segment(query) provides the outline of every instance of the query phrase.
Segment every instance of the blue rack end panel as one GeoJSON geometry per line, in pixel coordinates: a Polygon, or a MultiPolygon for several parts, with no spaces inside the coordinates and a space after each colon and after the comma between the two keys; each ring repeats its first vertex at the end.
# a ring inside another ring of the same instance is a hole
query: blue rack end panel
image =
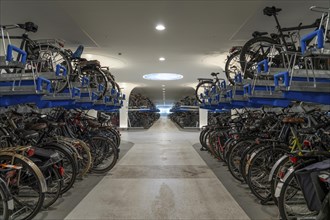
{"type": "Polygon", "coordinates": [[[257,73],[261,73],[262,72],[262,68],[263,66],[263,71],[266,72],[268,72],[269,68],[268,60],[266,59],[265,59],[261,61],[257,64],[257,73]]]}
{"type": "Polygon", "coordinates": [[[75,87],[73,87],[72,90],[72,98],[77,97],[81,97],[81,90],[79,88],[75,87]]]}
{"type": "Polygon", "coordinates": [[[300,42],[301,50],[302,54],[304,54],[307,48],[307,41],[311,40],[312,39],[317,36],[317,48],[320,49],[324,47],[324,40],[323,33],[323,29],[321,28],[306,35],[302,37],[300,42]]]}
{"type": "Polygon", "coordinates": [[[289,90],[291,91],[283,91],[284,95],[284,97],[288,99],[301,101],[315,103],[327,105],[330,105],[330,91],[329,93],[323,92],[309,92],[295,91],[289,90]]]}
{"type": "Polygon", "coordinates": [[[36,106],[37,104],[38,108],[46,108],[63,107],[72,106],[74,104],[74,100],[53,100],[49,101],[41,100],[37,102],[36,101],[36,106]]]}
{"type": "Polygon", "coordinates": [[[282,79],[283,79],[283,85],[284,83],[285,87],[289,87],[289,72],[287,71],[279,73],[278,73],[274,75],[274,83],[275,87],[278,87],[279,85],[279,80],[282,79]]]}
{"type": "Polygon", "coordinates": [[[37,90],[38,92],[42,92],[43,88],[43,84],[46,84],[46,89],[49,93],[51,89],[51,84],[50,80],[47,79],[42,77],[38,77],[37,80],[37,90]]]}
{"type": "Polygon", "coordinates": [[[254,97],[250,97],[250,101],[253,105],[254,104],[265,106],[282,107],[284,108],[289,106],[291,104],[291,100],[285,99],[266,98],[254,97]]]}
{"type": "Polygon", "coordinates": [[[56,67],[55,75],[57,76],[61,76],[66,77],[67,75],[67,69],[63,66],[59,64],[57,64],[56,67]],[[62,69],[62,73],[61,71],[62,69]]]}
{"type": "Polygon", "coordinates": [[[19,61],[24,64],[25,64],[27,59],[27,53],[23,50],[13,45],[9,44],[8,44],[7,48],[7,52],[6,61],[10,62],[13,61],[13,51],[17,52],[19,55],[21,60],[19,61]]]}
{"type": "Polygon", "coordinates": [[[12,95],[8,96],[1,96],[0,99],[0,106],[2,107],[6,107],[19,104],[32,103],[36,103],[40,100],[41,96],[39,95],[12,95]]]}

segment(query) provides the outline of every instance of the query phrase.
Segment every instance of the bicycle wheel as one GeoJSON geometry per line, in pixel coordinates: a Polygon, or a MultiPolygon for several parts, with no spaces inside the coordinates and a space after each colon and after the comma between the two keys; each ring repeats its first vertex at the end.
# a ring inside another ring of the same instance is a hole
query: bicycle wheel
{"type": "Polygon", "coordinates": [[[53,166],[49,166],[43,173],[46,180],[47,186],[47,192],[45,193],[45,197],[43,205],[43,208],[46,209],[56,202],[60,195],[62,186],[63,184],[62,178],[59,173],[57,169],[53,166]]]}
{"type": "Polygon", "coordinates": [[[208,90],[209,92],[210,90],[215,84],[212,80],[208,81],[203,81],[198,84],[196,88],[195,93],[196,98],[199,103],[202,103],[202,99],[201,96],[205,94],[204,93],[208,90]]]}
{"type": "Polygon", "coordinates": [[[73,185],[76,179],[77,173],[77,168],[75,159],[69,150],[65,150],[61,147],[57,146],[57,144],[53,143],[44,146],[41,148],[54,150],[58,152],[62,159],[62,166],[64,169],[64,173],[62,177],[63,183],[60,194],[62,195],[63,194],[69,190],[73,185]]]}
{"type": "Polygon", "coordinates": [[[38,61],[38,72],[55,72],[56,70],[56,65],[60,65],[66,68],[67,72],[66,76],[61,75],[56,77],[58,78],[57,79],[51,80],[51,83],[53,92],[58,93],[62,92],[63,90],[67,88],[71,72],[72,72],[72,68],[70,60],[68,58],[63,51],[59,48],[52,45],[46,44],[42,44],[37,46],[32,49],[32,53],[29,57],[38,61]]]}
{"type": "Polygon", "coordinates": [[[80,143],[74,145],[77,150],[78,150],[79,154],[82,158],[78,160],[79,168],[79,172],[78,177],[82,177],[81,178],[85,176],[91,168],[92,166],[92,156],[89,148],[86,143],[78,139],[75,139],[80,143]]]}
{"type": "Polygon", "coordinates": [[[230,172],[233,176],[236,179],[241,182],[244,182],[244,178],[243,178],[239,168],[240,166],[241,160],[241,156],[244,150],[252,144],[254,143],[254,140],[246,140],[238,143],[233,147],[229,153],[228,168],[230,172]]]}
{"type": "Polygon", "coordinates": [[[1,185],[4,185],[0,187],[0,219],[3,220],[8,220],[9,218],[9,212],[10,212],[9,208],[8,199],[12,199],[7,197],[10,195],[11,198],[10,192],[6,184],[2,178],[0,181],[2,182],[1,185]]]}
{"type": "Polygon", "coordinates": [[[23,159],[18,157],[6,155],[0,155],[0,164],[11,164],[21,168],[19,169],[14,169],[7,171],[1,172],[1,177],[8,183],[8,187],[13,197],[14,204],[14,208],[13,212],[10,217],[12,219],[20,219],[29,220],[34,218],[40,210],[43,204],[45,196],[45,192],[42,192],[47,189],[42,187],[44,183],[45,185],[45,180],[39,168],[30,160],[26,158],[23,159]]]}
{"type": "Polygon", "coordinates": [[[227,59],[225,66],[225,71],[226,77],[231,84],[234,85],[235,85],[235,77],[238,72],[243,72],[239,70],[241,70],[240,59],[239,60],[241,51],[239,50],[231,54],[227,59]]]}
{"type": "Polygon", "coordinates": [[[81,71],[81,76],[79,77],[85,76],[89,77],[90,83],[89,85],[97,95],[98,96],[97,99],[98,100],[102,99],[110,87],[108,79],[105,75],[99,68],[95,67],[91,68],[83,68],[81,71]],[[101,90],[98,88],[102,87],[102,89],[101,90]]]}
{"type": "Polygon", "coordinates": [[[270,146],[259,150],[251,160],[250,167],[247,176],[247,182],[253,194],[264,203],[272,199],[270,182],[268,180],[271,169],[278,159],[289,151],[286,149],[275,147],[270,146]]]}
{"type": "Polygon", "coordinates": [[[87,142],[91,148],[91,152],[93,160],[93,165],[91,169],[92,172],[99,173],[103,173],[107,172],[113,168],[116,163],[118,159],[118,151],[115,145],[111,139],[100,136],[94,136],[87,140],[87,142]]]}
{"type": "Polygon", "coordinates": [[[280,216],[282,220],[305,219],[315,219],[315,217],[318,213],[315,211],[310,211],[307,206],[304,196],[299,184],[297,183],[294,172],[292,172],[286,179],[284,183],[280,183],[282,184],[280,194],[278,200],[278,206],[280,214],[280,216]]]}
{"type": "Polygon", "coordinates": [[[276,206],[277,205],[278,207],[278,198],[275,196],[276,188],[281,179],[282,178],[283,178],[288,169],[288,168],[292,166],[292,162],[289,160],[289,156],[286,156],[277,166],[275,169],[273,174],[271,178],[271,192],[272,198],[276,206]]]}
{"type": "Polygon", "coordinates": [[[260,148],[264,146],[264,144],[260,145],[256,144],[251,144],[253,145],[248,146],[243,152],[241,156],[240,168],[240,172],[245,182],[247,182],[246,177],[248,169],[250,162],[250,158],[253,152],[260,148]]]}
{"type": "Polygon", "coordinates": [[[267,37],[256,37],[246,42],[241,51],[240,55],[240,59],[241,69],[244,73],[244,78],[254,78],[254,71],[258,62],[268,58],[272,59],[273,66],[277,67],[281,67],[284,63],[284,61],[280,50],[278,46],[274,48],[273,45],[276,45],[279,43],[271,38],[267,37]]]}

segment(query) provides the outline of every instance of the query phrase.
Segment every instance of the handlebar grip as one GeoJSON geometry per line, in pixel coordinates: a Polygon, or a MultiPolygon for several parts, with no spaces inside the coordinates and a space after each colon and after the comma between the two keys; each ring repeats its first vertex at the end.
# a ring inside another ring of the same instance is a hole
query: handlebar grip
{"type": "Polygon", "coordinates": [[[260,73],[262,72],[262,66],[264,70],[264,72],[268,72],[269,68],[268,61],[269,60],[265,59],[261,61],[257,64],[257,72],[260,73]]]}
{"type": "Polygon", "coordinates": [[[274,75],[274,83],[275,87],[279,86],[279,81],[282,77],[283,78],[283,82],[285,86],[285,87],[289,87],[289,73],[287,70],[286,72],[282,72],[274,75]]]}

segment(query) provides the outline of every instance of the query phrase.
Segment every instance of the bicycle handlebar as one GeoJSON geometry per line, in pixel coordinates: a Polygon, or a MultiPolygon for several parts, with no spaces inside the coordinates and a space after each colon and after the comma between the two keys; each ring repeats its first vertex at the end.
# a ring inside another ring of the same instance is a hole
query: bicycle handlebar
{"type": "Polygon", "coordinates": [[[32,32],[34,33],[38,31],[38,25],[37,25],[32,22],[25,22],[24,24],[20,24],[4,25],[0,25],[1,28],[9,30],[7,29],[13,29],[20,28],[26,30],[28,32],[32,32]]]}
{"type": "Polygon", "coordinates": [[[330,8],[321,7],[315,6],[311,6],[310,9],[312,11],[324,13],[329,13],[330,12],[330,8]]]}

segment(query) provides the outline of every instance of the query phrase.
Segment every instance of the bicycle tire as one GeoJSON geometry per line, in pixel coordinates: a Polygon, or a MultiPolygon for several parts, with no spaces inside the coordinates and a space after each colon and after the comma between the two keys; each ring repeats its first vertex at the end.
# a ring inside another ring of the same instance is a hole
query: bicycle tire
{"type": "Polygon", "coordinates": [[[7,154],[0,154],[0,161],[8,161],[7,165],[8,164],[20,165],[22,168],[19,170],[20,174],[19,173],[20,178],[19,180],[20,186],[24,186],[25,192],[29,186],[32,190],[36,194],[32,197],[37,199],[36,203],[31,201],[33,200],[29,200],[27,195],[30,195],[25,193],[24,194],[24,190],[19,190],[14,186],[15,182],[10,182],[8,187],[13,197],[14,205],[15,203],[13,213],[10,214],[10,218],[16,219],[29,220],[33,219],[38,213],[41,209],[44,201],[45,196],[45,192],[43,192],[42,187],[43,184],[42,181],[45,181],[41,171],[30,159],[26,158],[21,155],[16,156],[12,154],[11,155],[7,154]],[[27,213],[21,213],[20,215],[16,216],[21,210],[32,210],[27,213]],[[19,198],[22,197],[25,200],[19,198]],[[34,204],[31,206],[32,202],[34,204]],[[23,194],[21,196],[19,194],[23,194]],[[23,170],[26,169],[26,171],[23,170]]]}
{"type": "Polygon", "coordinates": [[[203,81],[201,82],[196,86],[195,93],[196,98],[199,103],[202,103],[202,98],[201,100],[200,95],[204,93],[206,88],[210,89],[211,87],[215,85],[215,83],[211,80],[207,81],[203,81]]]}
{"type": "Polygon", "coordinates": [[[243,140],[235,145],[231,150],[229,153],[229,158],[227,162],[228,166],[228,168],[230,172],[234,178],[241,182],[244,182],[244,179],[241,173],[240,174],[240,169],[239,169],[241,161],[241,155],[245,148],[246,148],[253,143],[254,143],[254,140],[243,140]]]}
{"type": "MultiPolygon", "coordinates": [[[[296,182],[295,172],[291,172],[287,177],[282,186],[278,199],[278,207],[281,219],[283,220],[296,219],[300,219],[299,217],[303,214],[302,210],[309,212],[312,212],[308,209],[307,204],[303,209],[297,210],[299,211],[294,214],[300,214],[299,216],[296,215],[291,218],[290,219],[288,213],[285,209],[290,208],[286,204],[287,199],[286,194],[287,190],[291,188],[288,187],[297,186],[293,189],[298,190],[297,189],[301,191],[300,185],[297,183],[294,185],[295,184],[291,181],[296,182]]],[[[298,166],[299,168],[297,169],[303,168],[303,167],[312,163],[315,163],[315,161],[308,161],[303,163],[296,166],[295,165],[295,169],[296,171],[298,166]]],[[[294,196],[290,195],[290,199],[291,199],[296,195],[300,195],[296,193],[300,191],[297,191],[294,196]]],[[[303,202],[305,202],[305,199],[303,195],[300,196],[303,198],[303,202]]],[[[302,205],[301,201],[300,203],[296,203],[301,205],[302,205]]],[[[291,208],[291,211],[295,210],[291,208]]],[[[307,216],[303,216],[303,218],[305,217],[307,216]]],[[[311,218],[309,219],[313,219],[315,218],[311,218]]],[[[315,217],[315,215],[312,216],[315,217]]]]}
{"type": "Polygon", "coordinates": [[[62,166],[63,166],[65,174],[69,173],[68,171],[70,171],[70,173],[69,175],[71,176],[65,176],[68,178],[64,178],[63,181],[63,186],[60,193],[61,195],[65,193],[72,188],[72,187],[75,182],[77,175],[77,171],[76,162],[72,154],[68,153],[68,151],[63,149],[62,147],[57,146],[57,144],[56,143],[52,143],[44,146],[42,148],[46,149],[50,149],[54,150],[59,153],[62,158],[63,162],[62,166]]]}
{"type": "MultiPolygon", "coordinates": [[[[57,64],[61,64],[60,65],[65,67],[67,71],[67,72],[66,76],[62,76],[60,79],[52,80],[51,79],[53,91],[56,93],[59,93],[63,91],[67,88],[69,82],[70,76],[72,72],[72,68],[71,61],[61,49],[55,46],[47,44],[41,44],[31,49],[32,54],[28,57],[32,56],[34,59],[36,55],[38,62],[41,58],[42,63],[44,62],[40,56],[40,51],[42,51],[57,52],[60,57],[62,57],[63,61],[64,62],[56,63],[51,62],[50,66],[44,66],[40,69],[39,73],[40,71],[47,72],[55,72],[57,64]]],[[[57,60],[55,61],[59,61],[61,60],[57,60]]]]}
{"type": "Polygon", "coordinates": [[[94,160],[91,169],[92,172],[102,174],[107,172],[111,170],[115,165],[119,157],[117,147],[116,149],[115,145],[111,139],[101,136],[93,136],[86,141],[89,145],[91,149],[91,153],[94,160]],[[105,165],[105,167],[99,167],[100,164],[104,162],[104,160],[110,158],[110,163],[105,165]],[[102,142],[97,146],[95,145],[99,142],[97,141],[102,142]]]}
{"type": "Polygon", "coordinates": [[[47,183],[47,192],[45,193],[45,197],[43,205],[43,208],[46,209],[48,208],[55,203],[61,194],[61,190],[63,183],[62,178],[58,172],[58,170],[53,167],[55,166],[49,166],[48,169],[43,172],[47,183]]]}
{"type": "Polygon", "coordinates": [[[230,65],[233,60],[238,59],[238,67],[240,70],[241,66],[239,62],[240,54],[241,54],[241,50],[237,50],[228,57],[225,65],[225,73],[226,77],[231,84],[234,85],[235,85],[235,75],[234,76],[233,78],[231,73],[234,73],[235,74],[235,72],[232,72],[230,69],[230,65]]]}
{"type": "Polygon", "coordinates": [[[1,186],[0,189],[0,200],[1,206],[0,211],[1,209],[0,215],[0,219],[4,220],[8,220],[9,218],[9,211],[10,213],[8,203],[6,196],[6,194],[11,193],[9,192],[5,193],[3,188],[1,186]]]}
{"type": "Polygon", "coordinates": [[[251,80],[254,76],[254,73],[250,70],[249,69],[251,66],[251,60],[247,60],[247,57],[252,55],[253,59],[253,63],[256,63],[261,61],[265,59],[265,57],[266,59],[268,54],[262,54],[260,57],[260,54],[250,54],[253,53],[259,52],[259,49],[255,51],[251,49],[252,45],[263,42],[266,43],[266,47],[270,47],[267,44],[275,45],[279,43],[277,42],[271,38],[267,37],[255,37],[257,38],[253,38],[246,42],[242,48],[240,55],[240,59],[241,69],[244,73],[244,78],[251,78],[251,80]]]}
{"type": "Polygon", "coordinates": [[[289,150],[281,147],[276,147],[270,146],[259,150],[256,154],[252,159],[250,165],[247,176],[247,182],[251,191],[261,202],[265,202],[270,201],[272,197],[271,192],[270,183],[268,182],[269,174],[271,168],[276,162],[280,157],[289,152],[289,150]],[[261,166],[258,160],[263,160],[267,161],[265,165],[265,163],[262,164],[266,166],[261,166]],[[256,173],[258,178],[253,178],[256,173]],[[255,171],[254,167],[260,170],[255,171]],[[260,168],[264,168],[261,171],[260,168]]]}

